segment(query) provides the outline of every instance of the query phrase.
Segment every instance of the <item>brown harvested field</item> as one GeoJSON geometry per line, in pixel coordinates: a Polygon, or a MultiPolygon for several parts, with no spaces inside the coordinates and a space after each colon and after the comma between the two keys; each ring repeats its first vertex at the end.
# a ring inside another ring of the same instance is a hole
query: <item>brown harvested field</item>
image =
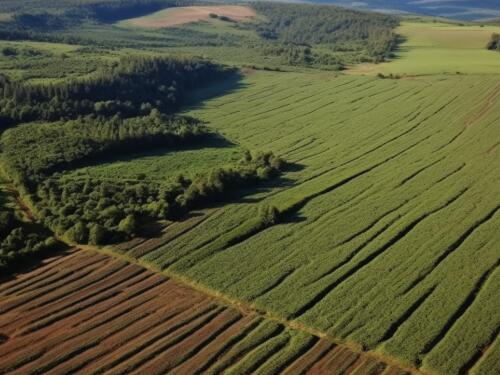
{"type": "Polygon", "coordinates": [[[293,374],[381,374],[402,375],[408,373],[394,366],[390,366],[367,354],[361,354],[301,331],[295,330],[251,312],[242,312],[164,276],[127,262],[89,251],[73,249],[69,252],[45,260],[37,268],[0,283],[0,373],[17,374],[74,374],[140,374],[214,374],[225,373],[266,372],[293,374]],[[294,347],[294,337],[306,337],[309,346],[294,347]],[[271,343],[280,343],[275,351],[265,351],[271,343]]]}
{"type": "Polygon", "coordinates": [[[127,20],[122,22],[122,24],[130,26],[153,28],[160,28],[178,26],[184,24],[202,21],[210,19],[210,13],[228,17],[232,20],[239,22],[247,20],[257,15],[254,10],[247,6],[227,5],[221,5],[219,6],[195,6],[170,8],[154,13],[150,15],[127,20]]]}

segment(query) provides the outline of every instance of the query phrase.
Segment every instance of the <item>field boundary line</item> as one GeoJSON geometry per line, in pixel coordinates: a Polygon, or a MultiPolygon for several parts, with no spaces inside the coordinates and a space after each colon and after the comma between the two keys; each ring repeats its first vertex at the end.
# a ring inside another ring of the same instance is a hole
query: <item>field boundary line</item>
{"type": "Polygon", "coordinates": [[[238,309],[242,314],[247,315],[251,314],[275,322],[291,329],[298,330],[328,341],[336,345],[346,348],[356,354],[360,354],[375,360],[381,361],[390,366],[394,366],[413,375],[438,375],[435,373],[417,368],[374,350],[364,350],[362,346],[354,342],[347,341],[331,336],[326,333],[306,325],[296,320],[289,320],[267,311],[258,308],[251,303],[246,302],[232,298],[223,293],[205,286],[181,274],[165,269],[163,270],[159,267],[139,259],[135,259],[125,254],[117,253],[109,246],[101,248],[89,245],[77,246],[83,251],[88,251],[107,255],[113,258],[123,260],[143,267],[158,274],[162,274],[180,284],[188,287],[212,298],[220,304],[238,309]]]}

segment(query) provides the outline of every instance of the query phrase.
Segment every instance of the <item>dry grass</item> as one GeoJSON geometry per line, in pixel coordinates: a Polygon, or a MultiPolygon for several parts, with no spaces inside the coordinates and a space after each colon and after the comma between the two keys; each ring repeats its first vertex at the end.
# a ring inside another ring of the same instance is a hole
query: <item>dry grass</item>
{"type": "Polygon", "coordinates": [[[157,12],[147,16],[126,20],[122,24],[129,26],[153,28],[160,28],[178,26],[184,24],[202,21],[210,19],[210,14],[215,14],[227,17],[234,21],[241,22],[249,19],[257,15],[252,8],[245,6],[239,6],[230,5],[226,6],[196,6],[171,8],[157,12]]]}

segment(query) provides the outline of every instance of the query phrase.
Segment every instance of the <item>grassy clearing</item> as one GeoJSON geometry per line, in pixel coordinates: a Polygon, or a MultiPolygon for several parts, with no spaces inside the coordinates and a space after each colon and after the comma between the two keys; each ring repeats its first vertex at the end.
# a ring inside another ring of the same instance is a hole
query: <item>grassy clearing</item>
{"type": "Polygon", "coordinates": [[[477,26],[465,26],[436,22],[403,22],[397,31],[406,39],[393,61],[377,65],[369,64],[362,64],[354,67],[349,71],[354,74],[375,74],[422,75],[446,73],[450,74],[463,73],[500,73],[500,62],[499,55],[485,49],[492,33],[500,33],[500,27],[489,25],[483,27],[477,26]]]}
{"type": "Polygon", "coordinates": [[[233,145],[219,145],[215,142],[212,144],[208,143],[192,149],[170,150],[160,150],[131,154],[120,160],[112,160],[72,171],[65,176],[69,178],[94,178],[116,180],[168,180],[172,181],[181,174],[190,179],[203,175],[215,168],[232,165],[243,157],[243,149],[233,145]]]}

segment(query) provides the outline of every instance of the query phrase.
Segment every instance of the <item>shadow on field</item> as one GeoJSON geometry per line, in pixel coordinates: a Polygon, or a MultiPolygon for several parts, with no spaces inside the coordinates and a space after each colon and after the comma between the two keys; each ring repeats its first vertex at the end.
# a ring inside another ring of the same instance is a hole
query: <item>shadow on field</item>
{"type": "MultiPolygon", "coordinates": [[[[240,188],[233,191],[228,194],[221,200],[215,203],[212,207],[218,207],[230,203],[258,204],[267,197],[269,193],[276,192],[292,187],[296,185],[296,181],[283,175],[280,176],[275,177],[270,180],[248,188],[240,188]]],[[[287,163],[286,167],[283,169],[283,173],[303,170],[304,166],[299,164],[291,163],[287,163]]]]}
{"type": "Polygon", "coordinates": [[[184,103],[181,109],[181,112],[186,112],[192,110],[204,108],[205,104],[205,101],[227,95],[248,86],[248,84],[242,82],[243,76],[241,72],[236,71],[220,82],[212,82],[206,86],[189,92],[186,98],[184,98],[184,103]]]}
{"type": "Polygon", "coordinates": [[[90,158],[83,160],[79,163],[75,163],[70,170],[75,170],[81,168],[97,166],[104,164],[109,164],[117,162],[128,162],[138,158],[149,157],[160,157],[172,153],[183,151],[195,151],[210,148],[221,148],[236,147],[237,145],[216,133],[212,133],[201,139],[192,143],[186,144],[181,144],[177,146],[163,146],[151,148],[150,150],[140,151],[120,154],[101,156],[97,156],[91,159],[90,158]]]}

